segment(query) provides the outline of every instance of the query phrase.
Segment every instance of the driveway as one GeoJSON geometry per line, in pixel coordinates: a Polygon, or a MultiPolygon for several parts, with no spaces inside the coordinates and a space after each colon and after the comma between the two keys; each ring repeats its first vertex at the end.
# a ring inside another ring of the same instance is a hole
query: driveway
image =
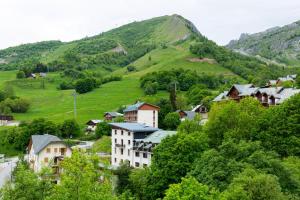
{"type": "Polygon", "coordinates": [[[2,188],[5,183],[9,180],[10,180],[11,176],[11,173],[14,169],[18,160],[18,158],[12,158],[10,159],[9,160],[9,161],[4,163],[0,163],[0,188],[2,188]]]}

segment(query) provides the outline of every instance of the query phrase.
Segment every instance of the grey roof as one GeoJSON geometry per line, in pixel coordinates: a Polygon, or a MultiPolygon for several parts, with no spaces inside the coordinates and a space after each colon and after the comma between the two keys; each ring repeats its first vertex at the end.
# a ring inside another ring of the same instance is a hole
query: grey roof
{"type": "Polygon", "coordinates": [[[293,96],[293,95],[300,94],[300,89],[288,88],[287,88],[283,90],[279,93],[278,97],[279,99],[277,103],[278,104],[282,103],[284,101],[289,98],[293,96]]]}
{"type": "Polygon", "coordinates": [[[32,142],[32,147],[34,151],[35,154],[37,154],[41,151],[49,144],[55,142],[61,142],[63,141],[56,136],[46,134],[44,135],[33,135],[31,136],[32,142]]]}
{"type": "Polygon", "coordinates": [[[123,116],[123,114],[116,112],[106,112],[105,115],[108,114],[112,116],[113,117],[123,116]]]}
{"type": "Polygon", "coordinates": [[[158,144],[165,138],[168,136],[171,136],[176,134],[178,132],[174,131],[169,131],[159,130],[151,134],[141,141],[145,142],[149,142],[153,143],[158,144]]]}
{"type": "Polygon", "coordinates": [[[260,88],[254,87],[250,88],[244,88],[240,94],[238,95],[241,96],[250,96],[256,93],[259,89],[260,88]]]}
{"type": "Polygon", "coordinates": [[[196,114],[196,112],[192,111],[183,111],[185,112],[187,116],[184,118],[191,120],[193,120],[195,118],[196,114]]]}
{"type": "Polygon", "coordinates": [[[242,93],[246,90],[250,88],[253,88],[254,87],[253,84],[234,84],[233,87],[234,87],[239,91],[237,92],[242,93]]]}
{"type": "Polygon", "coordinates": [[[228,91],[224,91],[224,92],[219,94],[218,96],[213,99],[214,102],[218,102],[223,100],[227,98],[228,91]]]}
{"type": "Polygon", "coordinates": [[[143,102],[136,102],[138,103],[128,106],[124,111],[124,112],[135,111],[139,109],[139,107],[140,107],[145,103],[143,102]]]}
{"type": "Polygon", "coordinates": [[[277,94],[283,90],[283,87],[271,87],[267,88],[259,88],[261,89],[257,90],[263,94],[267,94],[269,96],[273,95],[273,96],[277,94]]]}
{"type": "Polygon", "coordinates": [[[108,123],[111,125],[117,127],[133,132],[153,132],[158,130],[160,129],[149,126],[139,123],[108,123]]]}

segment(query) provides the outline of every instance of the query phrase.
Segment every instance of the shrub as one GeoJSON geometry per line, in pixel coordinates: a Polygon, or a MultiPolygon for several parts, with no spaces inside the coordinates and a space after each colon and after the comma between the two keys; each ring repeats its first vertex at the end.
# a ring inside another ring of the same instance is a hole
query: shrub
{"type": "Polygon", "coordinates": [[[25,71],[19,70],[16,75],[17,80],[18,79],[22,79],[26,77],[26,76],[24,72],[25,71]]]}
{"type": "Polygon", "coordinates": [[[131,66],[127,66],[127,71],[130,72],[131,72],[136,70],[136,67],[134,66],[129,65],[131,66]]]}
{"type": "Polygon", "coordinates": [[[102,122],[98,124],[96,130],[95,135],[98,137],[96,138],[100,138],[105,135],[107,136],[111,135],[111,126],[106,122],[102,122]]]}
{"type": "Polygon", "coordinates": [[[75,88],[78,93],[83,94],[81,93],[86,93],[92,91],[97,85],[96,80],[92,78],[85,78],[87,79],[82,79],[77,81],[75,85],[75,88]]]}

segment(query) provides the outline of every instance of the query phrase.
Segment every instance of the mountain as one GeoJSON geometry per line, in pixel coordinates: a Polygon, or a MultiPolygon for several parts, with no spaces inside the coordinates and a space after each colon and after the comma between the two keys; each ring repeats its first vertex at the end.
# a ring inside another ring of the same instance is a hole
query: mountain
{"type": "Polygon", "coordinates": [[[88,37],[80,40],[65,43],[58,41],[48,41],[22,45],[5,49],[0,51],[0,66],[3,69],[16,69],[22,66],[27,65],[32,62],[42,62],[51,66],[62,64],[61,59],[66,58],[75,59],[79,61],[75,64],[92,67],[114,66],[124,66],[134,61],[145,54],[161,45],[170,44],[178,41],[187,39],[193,34],[199,34],[196,28],[190,22],[178,15],[174,15],[172,16],[165,16],[139,22],[135,22],[92,37],[88,37]]]}
{"type": "MultiPolygon", "coordinates": [[[[65,82],[72,86],[82,77],[91,77],[99,81],[103,81],[101,86],[88,93],[77,95],[77,121],[82,125],[91,119],[101,119],[104,112],[117,110],[122,105],[128,105],[137,100],[153,101],[163,97],[168,98],[167,91],[159,91],[157,95],[146,96],[140,86],[140,78],[150,73],[178,69],[192,70],[192,73],[205,74],[215,78],[220,78],[225,83],[252,82],[260,85],[264,84],[266,80],[276,78],[290,72],[275,65],[270,65],[253,57],[241,55],[218,45],[201,34],[191,22],[178,15],[159,17],[138,22],[134,22],[92,37],[88,37],[70,42],[48,41],[11,47],[0,51],[0,70],[7,70],[6,72],[0,71],[0,88],[7,84],[14,88],[15,95],[28,99],[31,103],[28,113],[18,113],[13,116],[18,120],[31,120],[36,118],[43,117],[57,122],[74,117],[73,108],[73,89],[61,90],[60,85],[65,82]],[[16,79],[16,71],[8,71],[21,69],[26,71],[41,65],[39,63],[45,64],[50,72],[45,79],[16,79]],[[122,80],[104,83],[104,79],[115,75],[122,76],[122,80]]],[[[184,81],[188,82],[196,77],[187,77],[184,81]]]]}
{"type": "Polygon", "coordinates": [[[290,66],[300,66],[300,21],[281,27],[275,27],[259,33],[253,34],[242,34],[238,40],[233,40],[226,46],[229,48],[238,52],[246,54],[260,57],[290,66]]]}

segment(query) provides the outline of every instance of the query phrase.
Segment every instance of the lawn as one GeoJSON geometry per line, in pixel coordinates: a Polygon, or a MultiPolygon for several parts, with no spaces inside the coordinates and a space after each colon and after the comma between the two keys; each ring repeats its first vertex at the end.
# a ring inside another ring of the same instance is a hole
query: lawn
{"type": "Polygon", "coordinates": [[[92,151],[95,153],[99,152],[108,153],[110,154],[111,152],[111,137],[107,136],[103,136],[103,137],[96,141],[93,146],[92,151]]]}
{"type": "MultiPolygon", "coordinates": [[[[56,89],[57,83],[54,81],[53,83],[46,81],[45,84],[45,89],[41,89],[41,80],[16,80],[9,82],[13,85],[16,95],[28,99],[31,103],[31,107],[27,113],[21,114],[15,114],[15,118],[18,120],[31,120],[35,118],[43,117],[56,122],[61,122],[66,119],[73,118],[74,114],[73,94],[74,90],[60,90],[56,89]]],[[[127,105],[133,103],[140,97],[143,96],[143,92],[139,87],[139,80],[135,78],[126,78],[121,81],[112,82],[105,84],[91,92],[77,96],[77,121],[82,125],[90,119],[98,119],[103,117],[104,112],[116,110],[118,108],[122,105],[127,105]]]]}

